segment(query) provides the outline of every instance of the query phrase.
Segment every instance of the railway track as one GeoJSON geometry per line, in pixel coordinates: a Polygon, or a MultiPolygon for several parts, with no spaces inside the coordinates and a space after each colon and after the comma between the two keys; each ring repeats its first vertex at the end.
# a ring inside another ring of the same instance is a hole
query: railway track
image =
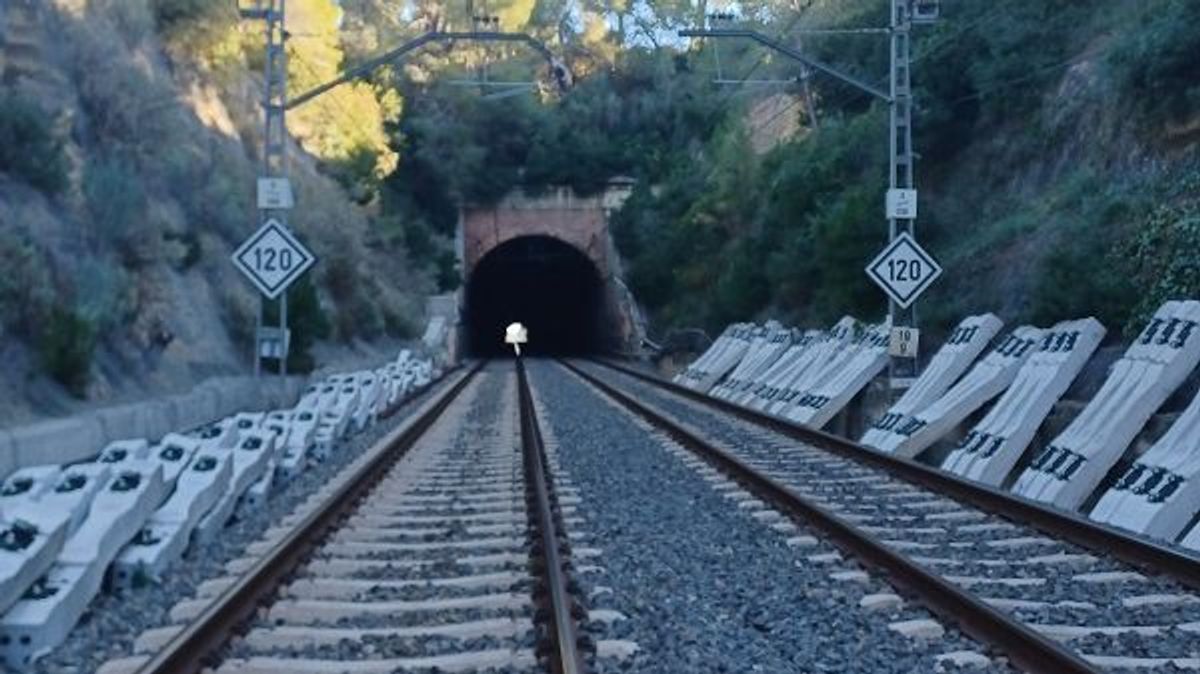
{"type": "Polygon", "coordinates": [[[505,362],[474,367],[431,399],[404,424],[350,466],[249,554],[241,573],[200,593],[193,619],[184,626],[145,634],[142,641],[162,643],[153,656],[111,668],[158,674],[182,674],[211,670],[223,673],[302,673],[487,670],[571,674],[587,671],[587,659],[595,644],[579,638],[575,624],[584,614],[569,587],[570,549],[559,498],[523,370],[505,362]]]}
{"type": "Polygon", "coordinates": [[[609,363],[564,363],[574,374],[698,455],[726,477],[713,479],[725,489],[730,478],[760,499],[805,526],[818,530],[844,551],[949,622],[1026,672],[1085,672],[1107,670],[1200,670],[1200,561],[1184,553],[1128,536],[1121,532],[988,489],[938,475],[914,462],[886,457],[824,433],[781,422],[708,399],[648,375],[609,363]]]}

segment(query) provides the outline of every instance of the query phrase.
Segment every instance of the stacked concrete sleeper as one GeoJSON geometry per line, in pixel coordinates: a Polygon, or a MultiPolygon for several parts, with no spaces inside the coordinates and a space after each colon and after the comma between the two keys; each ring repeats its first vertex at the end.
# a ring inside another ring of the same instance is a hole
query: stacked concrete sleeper
{"type": "Polygon", "coordinates": [[[792,331],[773,322],[766,324],[766,334],[752,343],[748,352],[724,380],[710,390],[710,395],[727,400],[735,393],[743,389],[747,382],[753,381],[764,373],[787,349],[791,340],[792,331]]]}
{"type": "Polygon", "coordinates": [[[1021,368],[1014,381],[982,420],[963,437],[941,465],[947,470],[993,486],[1000,486],[1016,465],[1054,405],[1064,394],[1102,340],[1105,333],[1103,326],[1093,318],[1056,324],[1044,334],[1037,350],[1021,368]]]}
{"type": "Polygon", "coordinates": [[[370,425],[381,411],[430,383],[437,375],[431,362],[406,351],[379,369],[334,376],[307,390],[295,408],[264,413],[243,412],[190,432],[169,433],[156,442],[134,439],[109,443],[93,461],[64,466],[28,466],[8,476],[0,490],[0,656],[10,668],[23,669],[62,643],[98,592],[107,573],[119,585],[128,585],[137,575],[160,578],[185,551],[190,541],[216,537],[238,508],[255,508],[270,495],[271,485],[296,475],[308,461],[327,457],[341,439],[370,425]]]}
{"type": "Polygon", "coordinates": [[[938,399],[962,376],[1000,330],[1003,324],[994,314],[966,317],[951,333],[948,339],[925,367],[918,378],[892,406],[867,429],[860,441],[869,446],[878,446],[898,424],[938,399]]]}
{"type": "Polygon", "coordinates": [[[1200,361],[1200,301],[1172,302],[1164,304],[1122,358],[1115,364],[1105,383],[1085,408],[1059,436],[1040,452],[1017,480],[1014,491],[1021,495],[1069,509],[1079,508],[1121,456],[1148,420],[1200,361]]]}
{"type": "MultiPolygon", "coordinates": [[[[1200,301],[1171,301],[1163,305],[1079,416],[1047,447],[1027,456],[1035,434],[1103,340],[1106,329],[1092,317],[1062,322],[1046,330],[1023,325],[1005,336],[972,368],[972,363],[1002,327],[997,316],[986,314],[964,318],[909,390],[864,433],[861,443],[881,451],[912,458],[953,433],[971,414],[984,409],[987,413],[961,438],[942,462],[942,469],[998,488],[1013,480],[1013,491],[1073,511],[1088,505],[1106,474],[1121,460],[1144,425],[1200,361],[1200,301]]],[[[861,330],[849,316],[827,331],[790,332],[784,339],[777,330],[740,323],[730,327],[682,381],[712,380],[701,388],[732,402],[815,427],[822,427],[886,366],[886,324],[861,330]]],[[[1153,537],[1200,550],[1200,395],[1158,442],[1128,464],[1119,480],[1090,508],[1089,517],[1153,537]]]]}

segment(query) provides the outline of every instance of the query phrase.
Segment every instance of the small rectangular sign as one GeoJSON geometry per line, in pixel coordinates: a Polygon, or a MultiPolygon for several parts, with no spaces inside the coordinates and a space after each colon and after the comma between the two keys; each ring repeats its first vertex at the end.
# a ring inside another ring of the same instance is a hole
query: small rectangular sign
{"type": "Polygon", "coordinates": [[[272,327],[260,327],[258,333],[259,353],[261,358],[271,358],[275,359],[286,358],[290,350],[290,330],[282,330],[272,327]]]}
{"type": "Polygon", "coordinates": [[[890,219],[917,219],[917,206],[918,200],[917,189],[898,189],[894,188],[887,191],[886,200],[886,217],[890,219]]]}
{"type": "Polygon", "coordinates": [[[920,333],[919,329],[901,326],[892,328],[890,333],[889,346],[889,355],[898,358],[916,358],[918,353],[920,333]]]}
{"type": "Polygon", "coordinates": [[[284,210],[294,208],[294,198],[289,178],[272,178],[265,177],[257,179],[257,205],[260,210],[284,210]]]}

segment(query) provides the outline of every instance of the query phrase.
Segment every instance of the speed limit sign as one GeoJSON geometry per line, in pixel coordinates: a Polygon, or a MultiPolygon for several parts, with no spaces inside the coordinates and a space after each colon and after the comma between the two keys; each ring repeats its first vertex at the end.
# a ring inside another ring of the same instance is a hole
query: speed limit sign
{"type": "Polygon", "coordinates": [[[275,299],[316,262],[315,256],[306,248],[276,219],[269,219],[235,251],[232,257],[235,266],[269,299],[275,299]]]}
{"type": "Polygon", "coordinates": [[[909,233],[905,232],[895,238],[866,268],[867,275],[878,284],[896,304],[903,308],[908,308],[930,284],[941,275],[942,269],[924,249],[920,247],[909,233]]]}

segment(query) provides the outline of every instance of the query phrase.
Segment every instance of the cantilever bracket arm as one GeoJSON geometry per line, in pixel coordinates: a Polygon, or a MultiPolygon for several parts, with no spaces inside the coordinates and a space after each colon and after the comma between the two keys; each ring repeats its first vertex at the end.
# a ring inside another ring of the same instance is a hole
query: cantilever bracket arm
{"type": "Polygon", "coordinates": [[[856,77],[826,64],[806,56],[794,49],[757,31],[736,29],[686,29],[678,31],[678,35],[682,37],[741,38],[753,41],[782,54],[855,87],[871,95],[890,103],[894,100],[887,92],[856,77]]]}
{"type": "Polygon", "coordinates": [[[285,108],[291,110],[345,83],[364,77],[383,65],[400,60],[412,52],[428,44],[436,42],[471,41],[493,41],[524,42],[541,55],[551,66],[560,87],[565,88],[569,85],[570,77],[564,66],[542,42],[525,33],[516,33],[485,31],[429,31],[398,47],[347,70],[334,79],[287,100],[285,108]],[[562,68],[561,74],[557,69],[562,68]]]}

